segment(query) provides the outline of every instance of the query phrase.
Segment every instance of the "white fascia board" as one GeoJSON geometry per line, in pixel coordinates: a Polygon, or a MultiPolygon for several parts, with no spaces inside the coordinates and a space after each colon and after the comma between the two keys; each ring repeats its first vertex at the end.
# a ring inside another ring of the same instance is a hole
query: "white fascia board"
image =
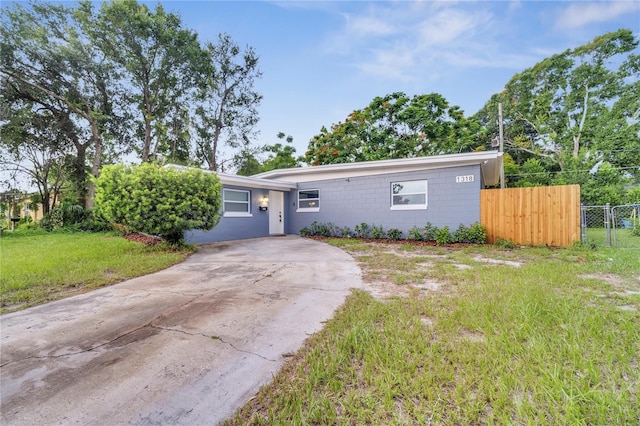
{"type": "Polygon", "coordinates": [[[220,180],[223,185],[228,185],[244,187],[268,189],[273,190],[288,191],[297,187],[296,183],[280,181],[235,175],[221,173],[217,173],[220,180]]]}
{"type": "MultiPolygon", "coordinates": [[[[272,190],[287,191],[294,189],[298,186],[294,183],[279,181],[236,175],[226,174],[204,169],[199,169],[204,172],[209,173],[216,174],[223,185],[227,185],[254,188],[259,188],[272,190]]],[[[164,167],[180,170],[197,169],[197,168],[171,164],[169,164],[164,167]]]]}
{"type": "Polygon", "coordinates": [[[483,151],[470,153],[452,154],[435,156],[373,161],[365,162],[336,164],[299,168],[279,169],[252,176],[255,178],[281,180],[285,179],[290,182],[303,182],[336,179],[342,178],[403,172],[478,164],[482,166],[487,185],[492,185],[494,172],[501,154],[497,151],[483,151]]]}

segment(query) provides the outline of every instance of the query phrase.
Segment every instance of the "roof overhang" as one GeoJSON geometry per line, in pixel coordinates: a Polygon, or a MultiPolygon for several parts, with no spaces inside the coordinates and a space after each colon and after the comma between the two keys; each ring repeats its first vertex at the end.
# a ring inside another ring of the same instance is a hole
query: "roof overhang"
{"type": "MultiPolygon", "coordinates": [[[[280,180],[275,180],[263,179],[255,177],[228,174],[202,169],[198,169],[208,173],[216,174],[223,185],[243,187],[265,189],[273,190],[288,191],[297,187],[296,183],[293,183],[280,180]]],[[[170,164],[165,167],[181,170],[196,169],[196,168],[172,164],[170,164]]]]}
{"type": "Polygon", "coordinates": [[[220,180],[223,185],[239,186],[243,187],[258,188],[273,190],[287,190],[294,189],[297,187],[296,183],[278,180],[262,179],[262,178],[234,175],[221,173],[217,173],[220,180]]]}
{"type": "Polygon", "coordinates": [[[495,151],[481,151],[477,152],[433,156],[350,163],[334,164],[318,166],[274,170],[252,176],[252,178],[263,180],[272,180],[292,182],[303,182],[336,179],[361,176],[415,171],[442,168],[458,167],[469,165],[480,165],[484,186],[495,186],[499,181],[500,170],[502,163],[502,153],[495,151]]]}

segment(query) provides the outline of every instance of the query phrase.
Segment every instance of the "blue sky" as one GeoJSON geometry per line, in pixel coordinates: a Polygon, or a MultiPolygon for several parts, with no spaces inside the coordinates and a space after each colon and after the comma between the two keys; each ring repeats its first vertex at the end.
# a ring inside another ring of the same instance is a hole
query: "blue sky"
{"type": "Polygon", "coordinates": [[[264,97],[260,107],[259,135],[255,143],[274,144],[279,130],[293,137],[298,154],[304,154],[309,141],[321,128],[343,120],[351,111],[364,107],[375,97],[398,91],[409,94],[440,93],[452,104],[459,105],[468,116],[474,113],[515,74],[554,54],[587,43],[598,35],[624,27],[640,34],[640,0],[614,2],[556,1],[339,1],[162,1],[165,9],[181,15],[185,27],[196,31],[202,40],[214,41],[220,32],[228,33],[242,46],[252,46],[259,56],[263,76],[256,84],[256,88],[264,97]]]}

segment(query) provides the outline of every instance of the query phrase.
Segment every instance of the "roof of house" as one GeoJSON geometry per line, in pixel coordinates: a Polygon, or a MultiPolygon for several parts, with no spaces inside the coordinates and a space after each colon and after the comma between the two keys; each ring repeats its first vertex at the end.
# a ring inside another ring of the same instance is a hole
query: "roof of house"
{"type": "Polygon", "coordinates": [[[287,182],[303,182],[393,173],[462,166],[480,164],[484,186],[495,186],[499,181],[500,170],[502,162],[502,153],[495,151],[481,151],[475,152],[432,156],[349,163],[334,164],[299,168],[278,169],[252,176],[252,178],[260,180],[271,180],[287,182]]]}
{"type": "MultiPolygon", "coordinates": [[[[285,190],[294,189],[297,187],[296,183],[279,181],[280,180],[269,180],[255,177],[227,174],[203,169],[199,169],[207,173],[212,173],[216,174],[223,185],[234,186],[275,190],[285,190]]],[[[169,164],[165,167],[169,167],[178,170],[183,170],[194,169],[190,167],[173,164],[169,164]]]]}

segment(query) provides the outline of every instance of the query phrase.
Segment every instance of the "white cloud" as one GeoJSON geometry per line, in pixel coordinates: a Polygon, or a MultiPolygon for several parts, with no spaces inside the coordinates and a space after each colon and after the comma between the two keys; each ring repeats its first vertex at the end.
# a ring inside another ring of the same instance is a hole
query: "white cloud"
{"type": "Polygon", "coordinates": [[[469,8],[469,3],[439,2],[417,2],[409,4],[402,2],[379,4],[374,2],[361,11],[352,11],[342,14],[345,23],[339,32],[331,35],[327,40],[327,52],[351,57],[352,64],[358,69],[365,73],[392,80],[412,81],[424,77],[425,73],[433,73],[450,63],[460,64],[467,63],[476,66],[496,66],[496,61],[486,56],[488,51],[496,50],[494,19],[489,7],[474,5],[469,8]],[[480,43],[479,38],[485,41],[480,43]]]}
{"type": "Polygon", "coordinates": [[[561,12],[556,18],[554,26],[558,29],[574,29],[586,26],[593,23],[609,21],[626,14],[640,13],[640,2],[636,1],[611,1],[609,2],[599,2],[595,3],[577,2],[572,4],[561,12]]]}
{"type": "Polygon", "coordinates": [[[359,62],[355,66],[362,71],[368,74],[379,76],[393,80],[410,81],[414,79],[410,71],[414,68],[416,60],[414,50],[406,46],[397,45],[393,48],[389,49],[371,49],[372,57],[359,62]]]}
{"type": "Polygon", "coordinates": [[[491,15],[484,12],[470,13],[457,9],[446,9],[426,18],[419,26],[419,40],[423,47],[438,46],[459,45],[472,38],[471,36],[479,30],[486,27],[491,21],[491,15]]]}
{"type": "Polygon", "coordinates": [[[392,25],[379,18],[370,16],[361,17],[357,16],[350,16],[346,15],[347,25],[347,32],[361,37],[372,36],[381,36],[393,34],[395,31],[392,25]]]}

